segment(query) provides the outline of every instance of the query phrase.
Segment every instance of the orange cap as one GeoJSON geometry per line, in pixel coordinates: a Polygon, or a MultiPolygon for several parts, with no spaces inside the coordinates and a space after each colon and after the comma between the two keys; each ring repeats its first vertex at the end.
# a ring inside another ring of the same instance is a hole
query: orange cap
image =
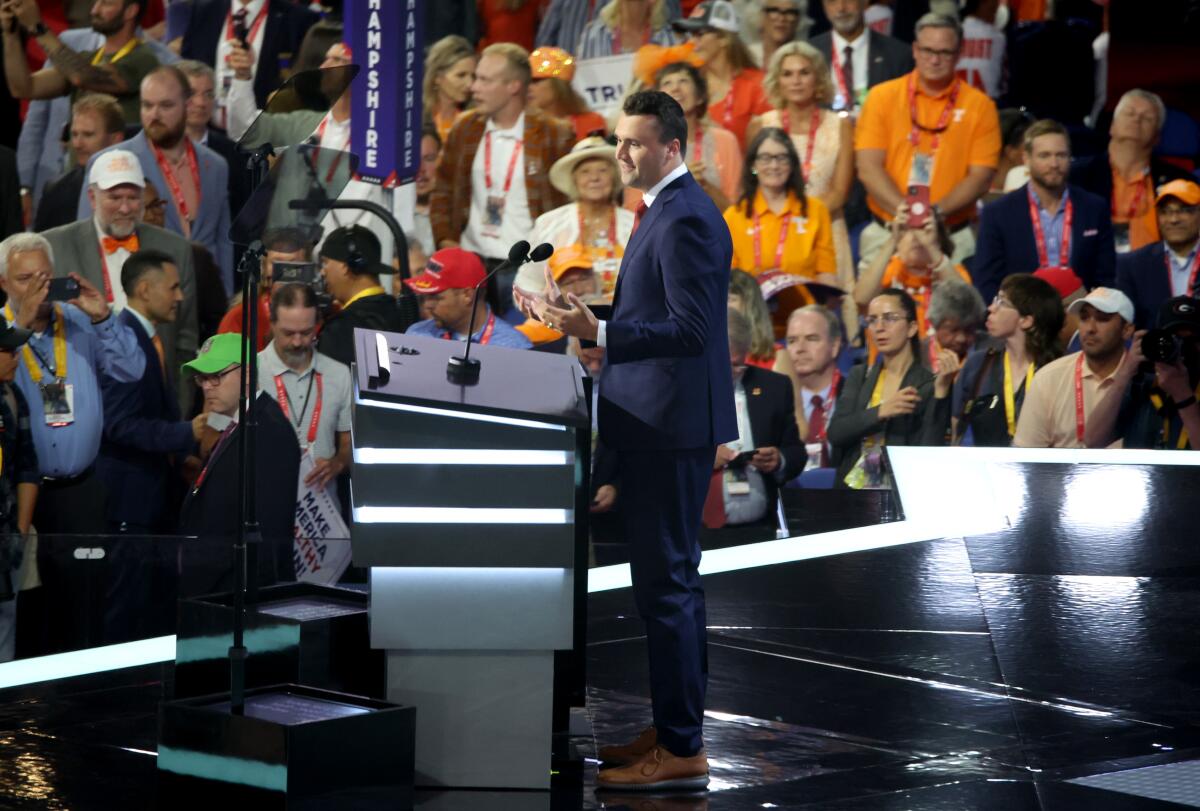
{"type": "Polygon", "coordinates": [[[1200,204],[1200,185],[1192,181],[1184,179],[1176,179],[1159,187],[1156,199],[1156,205],[1160,203],[1167,197],[1173,197],[1179,200],[1187,206],[1192,206],[1200,204]]]}
{"type": "Polygon", "coordinates": [[[576,243],[556,250],[547,262],[555,281],[557,281],[570,270],[577,269],[594,270],[593,260],[582,245],[576,243]]]}
{"type": "Polygon", "coordinates": [[[572,80],[575,70],[575,61],[571,54],[560,48],[554,47],[542,47],[533,51],[530,55],[530,65],[533,79],[558,78],[568,82],[572,80]]]}

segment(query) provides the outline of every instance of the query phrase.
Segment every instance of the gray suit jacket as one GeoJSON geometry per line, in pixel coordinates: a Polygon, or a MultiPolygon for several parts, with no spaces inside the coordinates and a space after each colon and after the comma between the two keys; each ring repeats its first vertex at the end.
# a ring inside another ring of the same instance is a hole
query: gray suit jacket
{"type": "MultiPolygon", "coordinates": [[[[189,414],[195,392],[190,380],[179,373],[179,367],[196,357],[198,338],[196,283],[191,245],[181,237],[158,227],[142,223],[136,229],[140,248],[158,250],[174,257],[179,273],[183,299],[175,322],[160,327],[166,362],[178,383],[178,395],[181,415],[189,414]]],[[[62,276],[75,271],[99,290],[104,290],[103,270],[93,218],[89,215],[86,219],[48,230],[42,234],[50,242],[54,255],[54,276],[62,276]]]]}
{"type": "MultiPolygon", "coordinates": [[[[233,247],[229,238],[230,216],[228,196],[228,167],[224,158],[206,146],[195,144],[201,187],[201,205],[193,222],[190,239],[203,245],[212,255],[220,269],[227,296],[232,292],[233,278],[233,247]]],[[[137,136],[97,153],[119,148],[137,155],[146,179],[156,187],[160,197],[170,201],[170,192],[144,133],[140,132],[137,136]]],[[[167,230],[182,236],[183,232],[176,207],[169,203],[165,209],[167,230]]],[[[81,191],[77,215],[80,220],[92,220],[92,211],[86,182],[81,191]]],[[[96,156],[90,159],[87,169],[89,175],[96,156]]]]}
{"type": "MultiPolygon", "coordinates": [[[[899,77],[913,70],[914,66],[911,45],[868,28],[868,88],[899,77]]],[[[827,31],[812,38],[809,43],[821,53],[830,65],[832,43],[832,31],[827,31]]]]}

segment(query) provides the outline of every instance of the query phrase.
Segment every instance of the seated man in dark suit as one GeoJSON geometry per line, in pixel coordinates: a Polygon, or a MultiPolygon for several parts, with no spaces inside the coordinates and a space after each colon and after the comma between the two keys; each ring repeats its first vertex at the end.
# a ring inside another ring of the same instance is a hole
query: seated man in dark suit
{"type": "Polygon", "coordinates": [[[1088,288],[1112,285],[1115,274],[1115,256],[1110,210],[1105,199],[1067,182],[1070,163],[1070,141],[1066,128],[1054,121],[1045,118],[1029,126],[1024,135],[1025,161],[1031,177],[1028,184],[997,199],[983,208],[975,254],[971,268],[972,279],[987,302],[994,298],[1004,277],[1014,273],[1031,273],[1041,268],[1071,267],[1088,288]]]}
{"type": "Polygon", "coordinates": [[[306,32],[320,17],[302,4],[276,0],[193,0],[182,43],[181,56],[185,59],[199,60],[215,68],[218,109],[217,124],[224,129],[224,99],[233,75],[227,64],[227,57],[240,32],[244,31],[245,44],[257,55],[254,68],[254,89],[259,108],[265,107],[268,95],[280,86],[285,72],[292,67],[292,63],[306,32]]]}
{"type": "Polygon", "coordinates": [[[1118,256],[1116,286],[1130,298],[1134,305],[1135,325],[1139,330],[1153,327],[1161,307],[1171,298],[1179,296],[1200,297],[1200,186],[1189,180],[1175,180],[1160,187],[1156,200],[1157,223],[1162,239],[1130,253],[1118,256]]]}
{"type": "MultiPolygon", "coordinates": [[[[125,262],[120,276],[128,306],[116,317],[134,333],[146,366],[139,381],[124,383],[103,376],[104,429],[97,469],[108,488],[107,514],[109,533],[134,536],[173,532],[183,487],[175,464],[195,446],[206,420],[206,414],[189,421],[181,419],[171,367],[166,365],[164,347],[158,328],[177,319],[183,298],[179,273],[172,257],[159,251],[144,250],[133,253],[125,262]]],[[[163,582],[162,567],[155,567],[157,545],[137,540],[117,541],[111,546],[105,606],[106,641],[112,643],[170,632],[156,621],[151,597],[163,582]]]]}
{"type": "MultiPolygon", "coordinates": [[[[242,336],[235,333],[213,335],[205,344],[195,360],[183,366],[204,393],[204,412],[208,418],[200,443],[202,468],[185,497],[181,513],[180,533],[193,537],[182,541],[179,595],[184,597],[230,590],[234,586],[233,545],[240,519],[238,512],[238,408],[242,336]]],[[[258,550],[257,571],[248,575],[262,585],[294,580],[293,537],[300,459],[296,432],[272,397],[260,392],[254,405],[257,424],[255,437],[257,518],[263,538],[258,550]]]]}
{"type": "Polygon", "coordinates": [[[728,333],[739,439],[717,447],[713,475],[704,514],[706,528],[717,529],[726,526],[769,523],[774,526],[778,487],[798,475],[805,467],[807,454],[796,424],[793,387],[787,376],[746,364],[752,340],[749,322],[740,312],[732,309],[728,312],[728,333]]]}
{"type": "Polygon", "coordinates": [[[39,200],[33,230],[39,232],[74,222],[78,200],[85,180],[85,168],[91,156],[102,149],[120,142],[124,137],[124,121],[121,108],[116,98],[110,95],[97,93],[80,96],[72,106],[69,127],[69,143],[77,164],[72,169],[46,185],[39,200]]]}

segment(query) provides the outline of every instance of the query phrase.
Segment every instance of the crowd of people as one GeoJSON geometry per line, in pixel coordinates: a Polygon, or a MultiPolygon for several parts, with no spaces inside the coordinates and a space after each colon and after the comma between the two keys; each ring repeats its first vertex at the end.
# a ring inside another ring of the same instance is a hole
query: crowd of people
{"type": "MultiPolygon", "coordinates": [[[[675,100],[688,127],[680,157],[723,218],[731,243],[728,338],[740,440],[716,449],[705,526],[773,524],[778,489],[789,483],[860,489],[888,487],[887,445],[1200,448],[1200,191],[1192,156],[1156,151],[1168,113],[1150,90],[1127,90],[1105,114],[1085,118],[1064,101],[1062,116],[1033,117],[1018,92],[1031,84],[1005,56],[1015,32],[1046,24],[1055,4],[992,0],[606,0],[480,0],[429,11],[419,172],[395,193],[353,180],[342,194],[386,203],[405,226],[412,277],[403,291],[391,235],[371,214],[325,218],[322,232],[279,227],[262,234],[261,298],[252,304],[238,296],[241,250],[228,235],[253,190],[239,142],[280,84],[297,71],[351,64],[338,8],[281,0],[100,0],[87,4],[0,0],[6,90],[24,104],[16,155],[0,147],[0,164],[21,183],[1,202],[0,285],[6,301],[0,340],[0,534],[0,661],[68,645],[72,595],[68,546],[30,541],[60,535],[227,535],[232,508],[241,332],[247,307],[257,312],[261,489],[280,497],[285,520],[262,529],[282,546],[262,567],[288,580],[292,531],[286,502],[307,485],[346,509],[354,327],[402,331],[398,295],[417,294],[423,318],[407,331],[434,338],[481,343],[576,355],[603,392],[603,352],[521,313],[520,296],[556,289],[590,305],[611,304],[644,207],[641,192],[621,186],[622,159],[611,116],[573,82],[588,60],[630,55],[624,93],[653,88],[675,100]],[[556,247],[549,260],[498,270],[479,302],[472,294],[520,240],[556,247]]],[[[145,630],[145,605],[124,600],[148,563],[113,555],[107,634],[127,639],[145,630]]],[[[353,124],[346,94],[327,113],[289,120],[301,140],[332,150],[347,149],[353,124]]],[[[622,482],[596,469],[594,511],[620,510],[622,482]]],[[[191,593],[228,586],[212,569],[177,584],[191,593]]],[[[1103,40],[1102,3],[1075,9],[1103,40]]],[[[181,561],[228,553],[193,545],[181,561]]]]}

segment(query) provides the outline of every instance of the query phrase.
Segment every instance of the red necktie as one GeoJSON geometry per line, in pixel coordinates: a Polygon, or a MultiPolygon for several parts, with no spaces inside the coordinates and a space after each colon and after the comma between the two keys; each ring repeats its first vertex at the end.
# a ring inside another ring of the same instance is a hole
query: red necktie
{"type": "Polygon", "coordinates": [[[823,467],[827,465],[825,441],[827,427],[823,410],[823,398],[819,395],[811,396],[812,411],[808,426],[808,434],[806,438],[806,444],[821,443],[821,452],[820,465],[823,467]]]}
{"type": "Polygon", "coordinates": [[[702,525],[709,529],[719,529],[725,526],[727,522],[727,517],[724,506],[724,468],[714,470],[711,476],[708,490],[702,512],[702,525]]]}
{"type": "Polygon", "coordinates": [[[639,202],[635,210],[635,219],[631,233],[631,237],[638,229],[642,219],[648,209],[648,207],[644,201],[639,201],[639,202]]]}
{"type": "Polygon", "coordinates": [[[102,246],[106,254],[111,254],[122,248],[132,253],[137,251],[139,247],[139,241],[135,232],[124,238],[116,238],[108,236],[102,237],[102,246]]]}

